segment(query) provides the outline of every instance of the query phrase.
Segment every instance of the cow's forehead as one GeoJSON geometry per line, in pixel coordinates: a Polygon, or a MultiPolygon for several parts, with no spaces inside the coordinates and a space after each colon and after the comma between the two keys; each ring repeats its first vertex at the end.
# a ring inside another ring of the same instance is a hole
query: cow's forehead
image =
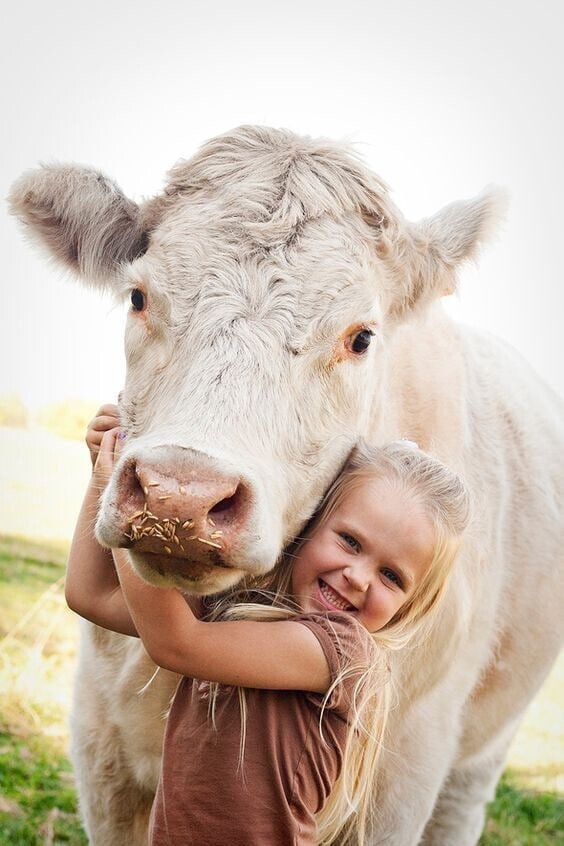
{"type": "Polygon", "coordinates": [[[379,314],[378,291],[379,266],[365,226],[359,216],[349,215],[339,219],[326,215],[303,226],[298,237],[276,249],[266,249],[257,244],[243,223],[222,216],[217,209],[215,216],[199,204],[186,203],[165,220],[153,234],[147,255],[133,266],[132,274],[169,300],[175,319],[182,325],[195,309],[207,311],[229,321],[234,317],[259,316],[265,324],[271,319],[279,325],[282,316],[288,333],[298,345],[319,328],[342,330],[350,323],[377,319],[379,314]]]}
{"type": "Polygon", "coordinates": [[[151,233],[146,265],[151,267],[151,282],[186,312],[208,297],[211,305],[221,300],[226,317],[230,306],[244,313],[245,306],[264,313],[277,308],[293,314],[294,320],[307,325],[327,312],[329,316],[347,305],[352,314],[358,311],[358,318],[385,287],[385,274],[374,247],[375,226],[385,223],[388,227],[397,215],[383,182],[356,159],[354,152],[331,142],[296,136],[285,131],[253,127],[242,127],[207,143],[191,160],[179,162],[170,172],[165,194],[155,200],[153,219],[160,221],[151,233]]]}
{"type": "MultiPolygon", "coordinates": [[[[295,280],[296,290],[303,288],[315,289],[318,296],[332,298],[343,286],[374,272],[378,265],[371,232],[358,214],[350,213],[337,216],[326,214],[305,223],[284,243],[268,248],[257,242],[252,224],[229,213],[229,209],[217,203],[186,201],[172,211],[151,235],[149,250],[153,266],[160,264],[169,283],[175,285],[182,279],[184,286],[199,286],[206,276],[224,274],[226,283],[233,274],[233,267],[242,266],[247,272],[242,274],[255,291],[278,276],[295,280]]],[[[239,287],[233,278],[234,288],[239,287]]]]}

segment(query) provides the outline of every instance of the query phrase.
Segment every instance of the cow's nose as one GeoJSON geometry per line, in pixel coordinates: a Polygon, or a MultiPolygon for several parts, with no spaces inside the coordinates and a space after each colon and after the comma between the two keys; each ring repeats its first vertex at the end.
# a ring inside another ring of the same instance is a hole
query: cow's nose
{"type": "Polygon", "coordinates": [[[242,536],[247,531],[254,498],[251,483],[218,460],[191,448],[164,445],[151,448],[142,455],[131,455],[123,464],[116,485],[115,506],[123,533],[140,552],[168,555],[206,563],[229,562],[242,536]]]}
{"type": "Polygon", "coordinates": [[[170,475],[163,473],[162,469],[142,463],[137,463],[134,472],[136,488],[134,492],[135,504],[143,507],[146,502],[148,511],[160,518],[178,520],[191,523],[195,531],[206,529],[210,525],[226,530],[235,529],[240,520],[245,502],[245,487],[238,477],[216,473],[204,472],[200,469],[193,468],[189,473],[170,475]]]}

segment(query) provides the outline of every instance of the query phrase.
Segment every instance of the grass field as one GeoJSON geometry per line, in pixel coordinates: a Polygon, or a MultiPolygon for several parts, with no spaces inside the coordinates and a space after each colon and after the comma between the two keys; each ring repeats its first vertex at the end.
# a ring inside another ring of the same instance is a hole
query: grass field
{"type": "MultiPolygon", "coordinates": [[[[81,493],[88,474],[88,460],[84,445],[64,443],[45,435],[35,440],[29,433],[0,430],[0,479],[3,501],[0,510],[0,846],[53,846],[64,843],[79,846],[87,843],[77,813],[75,789],[68,757],[68,717],[77,640],[76,619],[63,603],[62,582],[71,527],[78,511],[81,493]]],[[[510,751],[509,765],[491,806],[481,846],[542,846],[564,842],[564,778],[562,772],[562,707],[564,703],[564,660],[560,661],[531,707],[510,751]]]]}

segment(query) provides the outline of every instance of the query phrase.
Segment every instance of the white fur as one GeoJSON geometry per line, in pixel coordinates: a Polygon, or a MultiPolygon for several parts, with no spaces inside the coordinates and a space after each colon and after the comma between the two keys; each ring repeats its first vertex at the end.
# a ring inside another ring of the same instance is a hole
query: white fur
{"type": "MultiPolygon", "coordinates": [[[[452,323],[443,313],[437,299],[455,288],[457,265],[474,255],[494,222],[500,197],[493,191],[449,206],[420,224],[408,223],[390,201],[383,183],[339,145],[259,127],[244,127],[207,143],[193,159],[173,167],[164,194],[135,209],[108,180],[81,168],[45,169],[22,178],[13,191],[12,208],[58,260],[86,275],[92,284],[111,285],[119,297],[138,285],[149,293],[149,318],[130,314],[126,331],[127,377],[120,406],[130,433],[125,458],[146,455],[159,444],[197,448],[247,479],[256,497],[249,524],[232,556],[234,565],[255,571],[272,566],[283,544],[301,529],[359,433],[378,444],[408,436],[463,473],[475,497],[476,515],[457,565],[445,611],[430,641],[399,656],[394,667],[401,696],[393,716],[371,840],[397,846],[472,846],[477,842],[512,733],[553,662],[562,639],[561,584],[556,568],[562,559],[564,490],[562,404],[515,353],[496,339],[452,323]],[[376,333],[366,356],[343,355],[342,337],[350,326],[369,323],[376,333]]],[[[95,846],[142,844],[151,796],[156,784],[164,712],[174,690],[175,677],[163,671],[139,694],[155,670],[138,642],[85,625],[74,715],[74,759],[88,833],[95,846]]],[[[97,526],[100,539],[111,538],[116,475],[104,498],[97,526]]],[[[225,583],[221,573],[204,587],[213,591],[225,583]]]]}

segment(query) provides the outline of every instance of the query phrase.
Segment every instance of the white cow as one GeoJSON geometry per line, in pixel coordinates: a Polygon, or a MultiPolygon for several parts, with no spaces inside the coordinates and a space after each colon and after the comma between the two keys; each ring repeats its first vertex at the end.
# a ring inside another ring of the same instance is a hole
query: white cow
{"type": "MultiPolygon", "coordinates": [[[[401,692],[385,756],[370,842],[401,846],[472,846],[478,840],[510,740],[525,709],[552,665],[562,638],[560,561],[563,547],[564,454],[563,405],[514,352],[493,337],[456,325],[444,315],[438,300],[455,289],[457,266],[475,254],[495,218],[496,192],[453,204],[419,224],[409,224],[392,204],[383,183],[340,145],[261,127],[243,127],[207,143],[194,157],[173,167],[164,194],[137,206],[99,172],[71,165],[43,167],[24,175],[12,188],[12,209],[50,253],[85,281],[131,299],[125,339],[128,372],[119,407],[130,437],[101,503],[96,532],[104,546],[129,546],[135,567],[148,581],[178,585],[193,593],[206,594],[234,584],[244,572],[261,573],[273,566],[284,544],[302,527],[359,434],[378,444],[406,435],[462,472],[475,496],[476,514],[453,578],[444,613],[430,641],[397,657],[395,668],[401,692]],[[131,532],[131,516],[146,505],[163,530],[157,534],[131,532]],[[221,549],[206,542],[210,516],[221,535],[221,549]]],[[[178,679],[155,669],[137,641],[84,624],[73,720],[73,755],[85,821],[92,845],[145,844],[147,815],[157,778],[165,711],[178,679]]]]}

